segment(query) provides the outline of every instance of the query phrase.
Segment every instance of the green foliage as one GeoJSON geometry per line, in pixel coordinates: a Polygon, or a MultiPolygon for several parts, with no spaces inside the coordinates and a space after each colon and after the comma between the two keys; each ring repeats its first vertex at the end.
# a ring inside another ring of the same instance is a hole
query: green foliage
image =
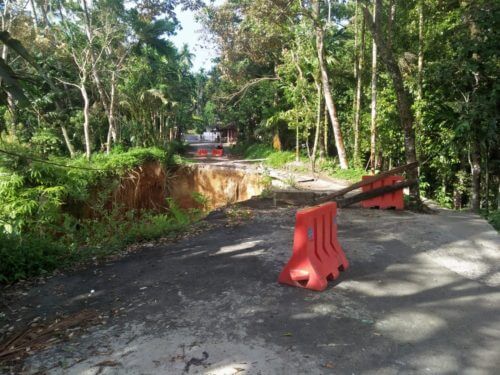
{"type": "Polygon", "coordinates": [[[436,202],[442,207],[451,208],[453,207],[453,201],[452,197],[447,194],[445,190],[441,189],[436,192],[435,197],[436,202]]]}
{"type": "Polygon", "coordinates": [[[242,146],[245,147],[246,145],[243,155],[246,159],[265,159],[277,151],[272,148],[272,147],[267,145],[258,143],[255,143],[248,146],[248,144],[242,146]]]}
{"type": "Polygon", "coordinates": [[[0,232],[0,282],[12,282],[17,280],[48,273],[56,269],[78,262],[84,262],[91,259],[100,259],[129,244],[144,241],[148,241],[167,236],[186,227],[198,216],[196,211],[186,212],[178,208],[171,200],[169,204],[170,209],[168,213],[159,213],[143,211],[140,215],[132,211],[126,212],[116,209],[106,212],[97,219],[90,219],[78,220],[66,214],[63,224],[58,227],[59,236],[44,235],[25,231],[22,235],[0,232]]]}
{"type": "Polygon", "coordinates": [[[0,283],[6,282],[10,282],[26,278],[30,276],[44,274],[64,265],[68,251],[62,245],[47,237],[28,234],[21,235],[5,233],[0,231],[0,283]]]}
{"type": "Polygon", "coordinates": [[[258,143],[248,143],[244,143],[238,144],[233,148],[232,152],[238,154],[242,154],[245,159],[266,159],[265,164],[275,168],[280,168],[289,163],[295,161],[295,155],[293,152],[285,151],[276,151],[270,146],[264,144],[258,143]]]}
{"type": "Polygon", "coordinates": [[[207,197],[202,194],[198,192],[193,192],[192,195],[195,202],[197,204],[200,206],[202,211],[206,211],[208,209],[209,205],[209,201],[208,197],[207,197]]]}
{"type": "Polygon", "coordinates": [[[129,243],[157,238],[185,227],[199,216],[198,211],[184,212],[171,200],[167,200],[168,212],[128,211],[118,205],[107,209],[111,193],[118,185],[120,177],[128,171],[149,161],[157,161],[167,166],[175,159],[172,152],[182,149],[183,145],[177,142],[167,151],[156,148],[141,149],[133,148],[125,152],[116,148],[110,155],[96,154],[90,162],[82,157],[71,159],[60,157],[50,157],[47,162],[79,168],[62,167],[37,161],[41,156],[35,155],[19,145],[3,144],[2,148],[26,156],[20,157],[0,154],[0,240],[0,281],[11,281],[51,271],[58,266],[96,256],[104,256],[129,243]],[[70,215],[71,207],[82,207],[91,203],[93,213],[90,218],[81,217],[81,209],[70,215]]]}
{"type": "Polygon", "coordinates": [[[321,162],[319,168],[321,172],[325,173],[330,177],[342,179],[354,182],[360,181],[364,175],[368,173],[363,169],[357,169],[353,168],[347,169],[342,169],[338,167],[338,163],[330,159],[328,159],[321,162]]]}
{"type": "Polygon", "coordinates": [[[57,135],[52,131],[48,129],[39,129],[31,138],[30,143],[32,144],[34,152],[41,155],[46,156],[53,154],[58,154],[61,147],[61,141],[57,135]]]}
{"type": "Polygon", "coordinates": [[[499,232],[500,232],[500,210],[497,210],[488,212],[484,209],[481,213],[482,216],[486,218],[491,225],[499,232]]]}
{"type": "Polygon", "coordinates": [[[488,213],[487,217],[488,221],[496,230],[500,232],[500,210],[496,210],[488,213]]]}
{"type": "Polygon", "coordinates": [[[276,168],[280,168],[284,166],[289,163],[293,162],[295,159],[295,155],[293,152],[287,151],[276,151],[269,155],[266,161],[266,164],[272,167],[276,168]]]}

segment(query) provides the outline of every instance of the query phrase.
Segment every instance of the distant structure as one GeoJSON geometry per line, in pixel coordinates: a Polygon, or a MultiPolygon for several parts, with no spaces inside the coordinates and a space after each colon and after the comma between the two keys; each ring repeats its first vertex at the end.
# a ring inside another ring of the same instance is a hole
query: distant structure
{"type": "Polygon", "coordinates": [[[238,132],[236,126],[232,125],[228,125],[227,127],[222,128],[218,127],[212,128],[208,128],[202,133],[201,138],[202,140],[210,142],[217,142],[228,143],[233,144],[237,142],[238,136],[238,132]]]}
{"type": "Polygon", "coordinates": [[[210,142],[217,142],[218,137],[220,141],[221,137],[221,133],[215,128],[213,129],[206,129],[202,134],[202,140],[210,142]]]}

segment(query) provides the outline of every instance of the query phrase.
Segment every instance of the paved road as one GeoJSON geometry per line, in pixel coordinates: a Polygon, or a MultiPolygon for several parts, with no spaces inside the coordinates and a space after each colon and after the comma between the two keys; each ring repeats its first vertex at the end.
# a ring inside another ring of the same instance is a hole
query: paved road
{"type": "Polygon", "coordinates": [[[9,301],[11,312],[5,312],[13,320],[23,306],[31,306],[22,313],[25,318],[40,316],[51,319],[59,312],[76,312],[85,308],[96,309],[107,318],[106,322],[49,349],[31,356],[25,363],[25,372],[46,371],[51,374],[425,374],[500,374],[500,242],[498,234],[483,220],[472,214],[440,210],[436,215],[421,215],[408,212],[344,209],[339,212],[339,238],[352,267],[325,291],[320,293],[279,285],[275,279],[291,253],[295,208],[272,208],[269,202],[261,202],[252,208],[253,218],[234,227],[223,217],[212,216],[213,228],[203,234],[166,245],[150,245],[119,260],[78,272],[56,277],[9,301]]]}

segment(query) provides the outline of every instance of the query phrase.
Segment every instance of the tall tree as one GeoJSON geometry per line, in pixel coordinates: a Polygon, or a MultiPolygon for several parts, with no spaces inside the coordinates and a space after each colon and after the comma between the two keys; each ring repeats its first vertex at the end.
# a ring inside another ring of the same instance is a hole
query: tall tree
{"type": "MultiPolygon", "coordinates": [[[[371,117],[370,140],[370,162],[371,170],[374,175],[376,167],[376,154],[377,124],[377,44],[375,36],[373,36],[372,45],[372,54],[371,77],[371,117]]],[[[380,17],[378,10],[377,1],[375,0],[373,2],[373,26],[375,29],[375,33],[379,32],[379,23],[380,21],[376,18],[380,17]]]]}
{"type": "Polygon", "coordinates": [[[335,142],[339,158],[339,164],[342,169],[348,169],[348,162],[339,120],[338,117],[335,103],[332,96],[331,91],[329,77],[325,59],[324,36],[324,28],[320,13],[320,0],[313,0],[312,3],[313,11],[312,13],[314,18],[316,35],[316,44],[319,66],[321,74],[321,81],[327,109],[330,116],[335,142]]]}
{"type": "MultiPolygon", "coordinates": [[[[403,76],[392,49],[388,46],[387,41],[382,32],[382,28],[373,23],[374,18],[367,7],[365,5],[363,9],[368,26],[374,37],[382,60],[391,78],[396,96],[397,102],[397,107],[401,125],[404,135],[405,154],[407,163],[411,163],[417,161],[415,142],[414,115],[412,109],[412,101],[410,93],[404,84],[403,76]]],[[[412,186],[410,189],[410,197],[416,205],[421,205],[419,186],[412,186]]],[[[418,177],[417,171],[412,170],[408,172],[408,177],[412,179],[418,177]]],[[[379,14],[382,9],[382,4],[381,0],[375,0],[377,10],[379,14]]]]}
{"type": "Polygon", "coordinates": [[[359,12],[359,0],[356,0],[355,11],[355,17],[354,21],[355,25],[355,42],[354,47],[355,53],[354,72],[354,76],[356,83],[356,90],[354,98],[354,150],[353,159],[355,166],[360,167],[360,144],[359,140],[360,136],[361,111],[362,99],[362,71],[364,63],[365,33],[365,23],[363,14],[359,12]],[[360,36],[358,35],[359,24],[361,27],[360,36]],[[361,21],[358,19],[361,14],[361,21]]]}

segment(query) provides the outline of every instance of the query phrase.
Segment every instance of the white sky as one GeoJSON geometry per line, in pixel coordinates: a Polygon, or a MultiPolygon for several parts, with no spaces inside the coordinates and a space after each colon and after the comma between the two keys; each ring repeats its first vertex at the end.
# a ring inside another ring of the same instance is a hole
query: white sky
{"type": "MultiPolygon", "coordinates": [[[[193,61],[193,71],[198,71],[203,68],[206,72],[213,66],[211,59],[217,56],[215,46],[209,44],[201,38],[202,34],[202,27],[197,21],[196,23],[194,12],[190,11],[182,11],[179,6],[176,10],[177,16],[182,26],[182,30],[179,30],[175,36],[170,38],[179,49],[185,44],[187,44],[191,53],[194,54],[193,61]]],[[[214,5],[221,5],[225,0],[215,0],[214,5]]]]}

